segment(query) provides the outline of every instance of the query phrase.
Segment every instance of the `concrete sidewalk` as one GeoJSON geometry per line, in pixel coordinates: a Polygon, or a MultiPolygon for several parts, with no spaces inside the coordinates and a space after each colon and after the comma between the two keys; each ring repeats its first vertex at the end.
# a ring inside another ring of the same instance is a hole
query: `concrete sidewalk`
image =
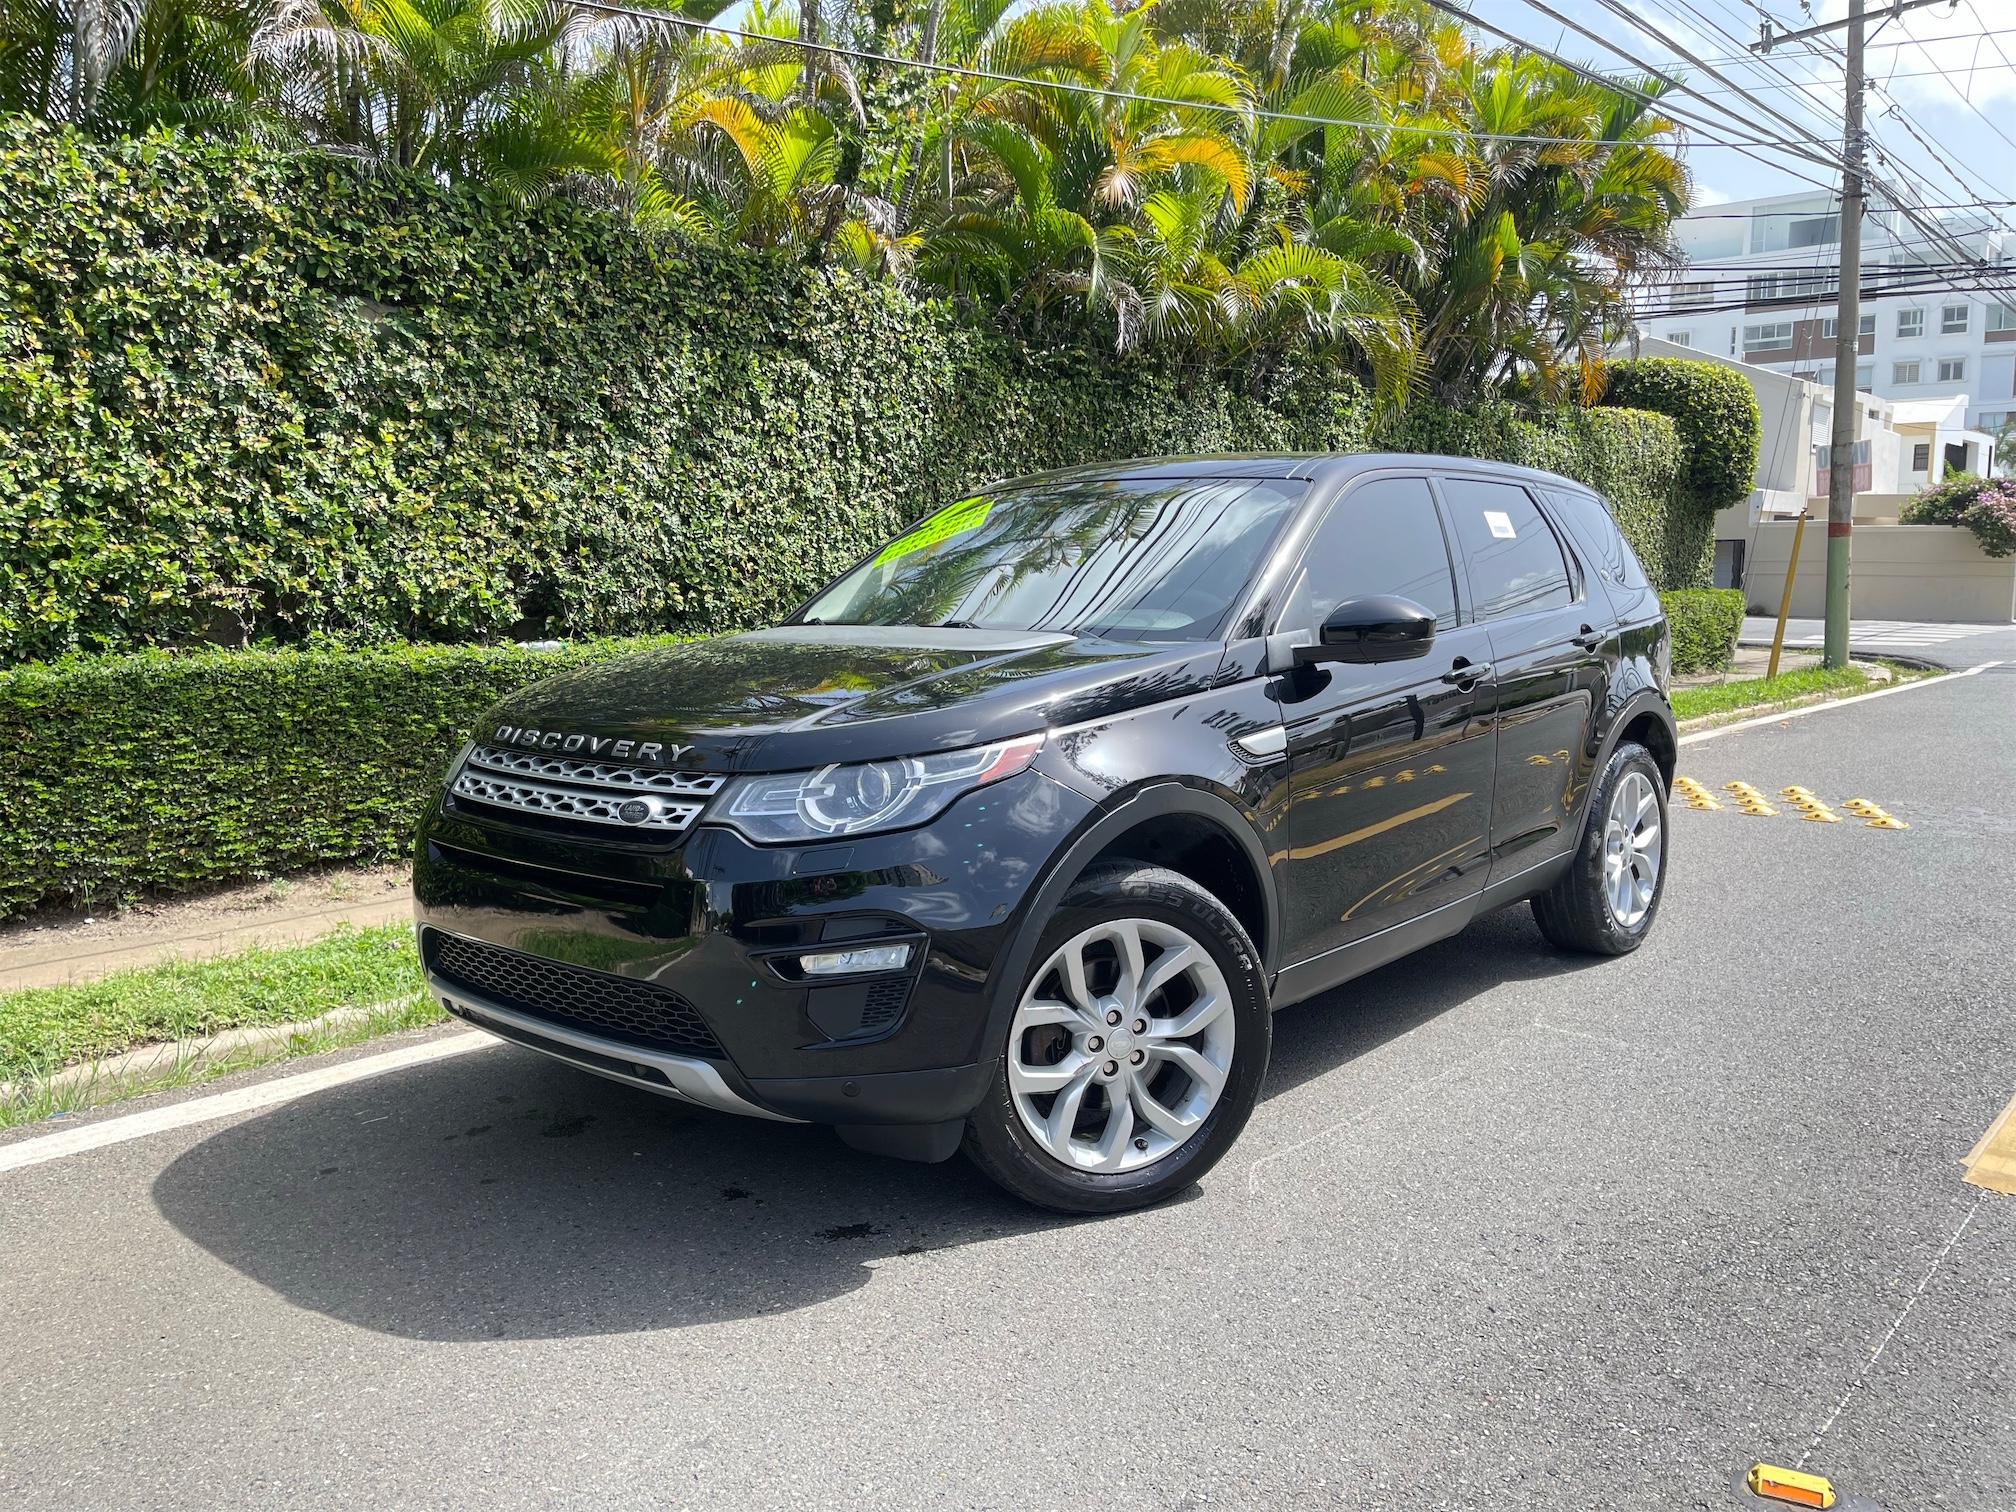
{"type": "Polygon", "coordinates": [[[326,873],[288,883],[257,883],[189,899],[155,900],[101,915],[77,913],[38,916],[0,929],[0,992],[93,979],[118,970],[229,953],[255,943],[274,945],[299,943],[319,938],[346,924],[361,927],[399,923],[411,919],[410,873],[403,865],[326,873]]]}

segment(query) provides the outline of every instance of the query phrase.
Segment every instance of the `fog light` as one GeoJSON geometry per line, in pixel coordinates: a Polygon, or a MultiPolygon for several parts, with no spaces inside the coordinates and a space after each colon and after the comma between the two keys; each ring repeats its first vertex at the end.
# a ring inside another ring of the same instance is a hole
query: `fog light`
{"type": "Polygon", "coordinates": [[[857,948],[801,956],[799,960],[802,971],[808,976],[825,976],[899,970],[907,965],[911,947],[908,943],[894,945],[857,948]]]}

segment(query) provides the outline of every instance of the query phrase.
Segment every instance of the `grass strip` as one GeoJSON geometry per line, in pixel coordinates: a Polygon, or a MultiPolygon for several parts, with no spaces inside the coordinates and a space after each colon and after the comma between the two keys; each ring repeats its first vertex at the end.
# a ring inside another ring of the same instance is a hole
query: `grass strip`
{"type": "Polygon", "coordinates": [[[341,1023],[316,1025],[287,1035],[284,1040],[241,1047],[222,1054],[212,1052],[151,1068],[143,1074],[64,1081],[36,1077],[12,1083],[12,1094],[0,1103],[0,1128],[29,1124],[123,1098],[195,1085],[217,1077],[296,1057],[323,1053],[407,1029],[426,1027],[446,1017],[432,997],[418,996],[377,1007],[341,1023]]]}
{"type": "Polygon", "coordinates": [[[311,1019],[338,1008],[405,1003],[424,991],[411,926],[390,925],[372,928],[343,927],[319,941],[280,948],[254,947],[213,959],[174,962],[117,972],[89,982],[27,989],[0,995],[0,1080],[33,1080],[72,1065],[156,1043],[214,1034],[225,1030],[311,1019]]]}
{"type": "Polygon", "coordinates": [[[1853,694],[1877,683],[1865,668],[1853,665],[1841,668],[1811,668],[1782,674],[1775,678],[1754,678],[1675,689],[1672,702],[1676,719],[1684,721],[1707,716],[1758,711],[1826,695],[1853,694]]]}

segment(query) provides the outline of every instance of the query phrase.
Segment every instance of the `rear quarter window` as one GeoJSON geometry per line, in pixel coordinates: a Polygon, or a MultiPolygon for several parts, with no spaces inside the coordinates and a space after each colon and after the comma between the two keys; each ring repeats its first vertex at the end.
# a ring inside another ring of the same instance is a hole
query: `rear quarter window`
{"type": "Polygon", "coordinates": [[[1648,589],[1652,584],[1619,528],[1608,506],[1600,497],[1572,490],[1546,490],[1546,501],[1608,583],[1631,589],[1648,589]]]}

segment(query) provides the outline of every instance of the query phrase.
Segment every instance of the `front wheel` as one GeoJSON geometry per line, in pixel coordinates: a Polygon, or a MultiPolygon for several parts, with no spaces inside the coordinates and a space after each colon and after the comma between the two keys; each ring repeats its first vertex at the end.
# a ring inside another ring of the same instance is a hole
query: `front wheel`
{"type": "Polygon", "coordinates": [[[1271,1023],[1259,955],[1236,918],[1210,893],[1176,872],[1132,864],[1101,868],[1078,880],[1046,928],[1016,1008],[990,1092],[968,1120],[965,1148],[972,1161],[1006,1189],[1039,1206],[1077,1213],[1108,1213],[1149,1205],[1193,1184],[1230,1149],[1258,1100],[1271,1044],[1271,1023]]]}
{"type": "Polygon", "coordinates": [[[1532,899],[1533,914],[1544,936],[1557,947],[1616,957],[1636,949],[1651,929],[1663,891],[1666,793],[1663,775],[1648,749],[1627,741],[1615,750],[1596,784],[1584,833],[1568,872],[1553,887],[1532,899]]]}

